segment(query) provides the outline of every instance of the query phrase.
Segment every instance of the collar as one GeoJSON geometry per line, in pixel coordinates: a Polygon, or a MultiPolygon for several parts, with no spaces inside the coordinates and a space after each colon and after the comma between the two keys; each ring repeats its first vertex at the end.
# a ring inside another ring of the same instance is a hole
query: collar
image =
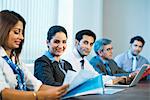
{"type": "MultiPolygon", "coordinates": [[[[48,51],[47,50],[44,54],[47,58],[48,56],[48,60],[49,58],[52,62],[52,63],[56,61],[54,58],[54,56],[48,51]]],[[[59,62],[62,62],[62,59],[60,59],[59,62]]]]}
{"type": "Polygon", "coordinates": [[[98,55],[99,60],[101,60],[103,64],[109,63],[108,62],[108,60],[104,60],[99,56],[98,55]]]}
{"type": "MultiPolygon", "coordinates": [[[[8,56],[5,50],[1,45],[0,48],[0,57],[8,56]]],[[[15,57],[14,56],[11,58],[12,62],[14,62],[15,64],[15,57]]],[[[20,63],[18,62],[16,63],[18,64],[20,63]]]]}
{"type": "Polygon", "coordinates": [[[84,58],[83,56],[83,59],[75,47],[73,50],[73,53],[78,60],[83,60],[84,58]]]}
{"type": "MultiPolygon", "coordinates": [[[[130,60],[131,59],[133,58],[133,54],[132,56],[130,49],[128,52],[128,56],[130,60]]],[[[138,55],[136,56],[137,60],[138,60],[140,56],[138,55]]]]}
{"type": "Polygon", "coordinates": [[[6,52],[2,46],[0,46],[0,55],[1,57],[6,56],[8,56],[6,52]]]}

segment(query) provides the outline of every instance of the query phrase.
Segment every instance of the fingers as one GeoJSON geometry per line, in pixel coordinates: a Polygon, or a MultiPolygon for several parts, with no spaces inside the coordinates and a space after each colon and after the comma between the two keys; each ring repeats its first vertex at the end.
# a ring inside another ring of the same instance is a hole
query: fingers
{"type": "Polygon", "coordinates": [[[64,84],[66,85],[63,85],[59,87],[59,91],[63,92],[64,90],[64,92],[67,91],[68,87],[69,89],[69,84],[64,84]]]}
{"type": "Polygon", "coordinates": [[[139,71],[140,70],[136,70],[135,72],[130,73],[129,77],[131,78],[135,77],[135,76],[139,71]]]}
{"type": "Polygon", "coordinates": [[[118,82],[124,83],[124,78],[122,77],[115,77],[117,78],[113,79],[113,84],[115,84],[120,83],[118,82]]]}
{"type": "Polygon", "coordinates": [[[61,88],[62,89],[68,89],[69,88],[69,84],[64,84],[66,85],[62,85],[61,88]]]}
{"type": "Polygon", "coordinates": [[[63,85],[59,87],[58,88],[58,95],[61,96],[65,95],[67,92],[67,90],[69,86],[70,85],[66,84],[64,85],[63,85]]]}
{"type": "Polygon", "coordinates": [[[61,92],[60,90],[59,96],[61,97],[67,93],[67,90],[62,90],[61,92]]]}

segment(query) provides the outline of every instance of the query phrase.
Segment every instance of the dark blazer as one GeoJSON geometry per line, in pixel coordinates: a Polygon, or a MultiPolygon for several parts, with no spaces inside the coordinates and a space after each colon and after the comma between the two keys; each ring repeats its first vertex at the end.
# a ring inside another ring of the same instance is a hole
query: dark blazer
{"type": "MultiPolygon", "coordinates": [[[[90,61],[90,62],[93,67],[98,73],[102,73],[106,75],[107,75],[107,73],[105,67],[105,66],[102,61],[99,57],[100,56],[94,56],[90,61]]],[[[122,69],[123,68],[118,67],[116,62],[115,61],[111,59],[112,60],[108,60],[108,64],[111,70],[111,72],[113,75],[115,74],[128,73],[122,69]]]]}
{"type": "MultiPolygon", "coordinates": [[[[62,85],[62,84],[64,80],[65,75],[62,70],[61,71],[58,64],[60,64],[56,61],[53,61],[53,62],[47,57],[44,55],[43,56],[39,58],[35,61],[34,68],[34,75],[37,79],[41,80],[43,84],[54,86],[58,86],[62,85]]],[[[64,65],[64,69],[66,73],[68,70],[72,70],[74,71],[72,68],[71,64],[68,62],[64,60],[63,59],[64,65]]]]}

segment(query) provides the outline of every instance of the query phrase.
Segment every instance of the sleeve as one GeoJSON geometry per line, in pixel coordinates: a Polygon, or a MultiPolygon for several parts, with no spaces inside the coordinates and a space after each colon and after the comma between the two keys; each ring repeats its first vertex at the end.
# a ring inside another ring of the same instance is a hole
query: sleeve
{"type": "Polygon", "coordinates": [[[122,68],[118,67],[117,72],[118,73],[129,73],[125,71],[122,69],[122,68]]]}
{"type": "Polygon", "coordinates": [[[97,60],[93,58],[92,58],[89,63],[91,64],[91,65],[94,69],[94,70],[100,74],[103,72],[100,70],[100,68],[101,67],[98,63],[97,65],[97,60]]]}
{"type": "Polygon", "coordinates": [[[114,66],[115,66],[117,70],[116,69],[116,74],[121,73],[129,73],[125,71],[122,69],[122,68],[118,66],[116,62],[113,60],[112,61],[114,62],[114,66]]]}
{"type": "MultiPolygon", "coordinates": [[[[38,91],[42,84],[42,82],[35,77],[34,76],[29,70],[30,69],[27,69],[25,64],[23,63],[22,62],[23,68],[22,67],[23,70],[25,75],[25,79],[26,81],[27,87],[29,90],[38,91]]],[[[34,66],[33,65],[33,67],[34,67],[34,66]]]]}
{"type": "Polygon", "coordinates": [[[119,55],[115,57],[114,60],[117,64],[119,68],[120,66],[120,68],[124,65],[122,63],[123,59],[119,56],[121,55],[119,55]]]}
{"type": "Polygon", "coordinates": [[[9,84],[6,82],[5,75],[3,71],[3,67],[5,66],[3,61],[0,57],[0,92],[5,88],[10,88],[9,84]]]}
{"type": "Polygon", "coordinates": [[[148,59],[145,58],[145,64],[150,64],[150,61],[149,63],[148,59]]]}
{"type": "Polygon", "coordinates": [[[52,69],[52,65],[49,64],[51,63],[45,60],[46,59],[38,58],[35,62],[34,71],[34,75],[37,79],[41,80],[43,84],[57,86],[59,86],[63,83],[57,82],[55,81],[53,73],[54,73],[52,69]]]}

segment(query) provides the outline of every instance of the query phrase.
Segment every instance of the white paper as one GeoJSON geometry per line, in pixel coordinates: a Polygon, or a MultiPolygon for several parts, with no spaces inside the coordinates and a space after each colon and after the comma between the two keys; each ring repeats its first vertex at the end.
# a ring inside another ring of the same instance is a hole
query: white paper
{"type": "Polygon", "coordinates": [[[103,76],[103,81],[104,85],[109,84],[113,84],[113,79],[115,79],[117,77],[115,76],[103,75],[102,78],[103,76]]]}
{"type": "Polygon", "coordinates": [[[74,88],[83,83],[89,79],[96,77],[95,76],[95,74],[90,72],[86,70],[82,70],[78,72],[70,71],[70,69],[67,73],[65,78],[63,84],[69,84],[69,86],[68,91],[72,90],[74,88]]]}

